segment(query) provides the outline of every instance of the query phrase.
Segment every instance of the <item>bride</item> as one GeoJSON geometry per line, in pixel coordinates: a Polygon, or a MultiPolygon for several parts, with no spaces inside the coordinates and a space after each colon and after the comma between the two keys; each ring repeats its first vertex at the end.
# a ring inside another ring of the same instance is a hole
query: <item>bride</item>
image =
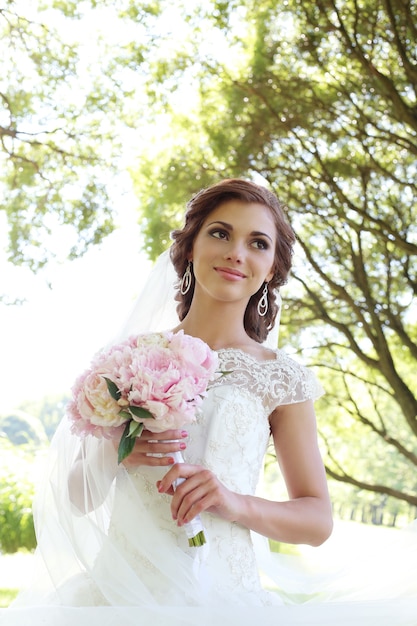
{"type": "Polygon", "coordinates": [[[379,557],[365,558],[363,563],[340,564],[338,571],[310,571],[295,559],[269,553],[266,537],[281,542],[319,546],[332,534],[332,514],[325,473],[318,446],[313,402],[323,391],[314,374],[274,347],[274,324],[278,312],[277,293],[289,274],[295,237],[274,194],[253,183],[232,178],[201,191],[189,201],[183,228],[174,232],[170,252],[157,267],[124,332],[124,336],[149,330],[163,319],[149,306],[149,294],[168,297],[163,276],[171,262],[177,275],[175,331],[202,339],[219,356],[219,370],[228,373],[211,383],[196,421],[185,429],[154,433],[144,430],[133,451],[119,466],[114,442],[90,436],[82,439],[71,433],[68,419],[62,421],[52,444],[44,487],[37,497],[34,510],[38,544],[34,580],[9,609],[0,612],[0,625],[156,625],[184,626],[222,624],[251,626],[260,619],[263,624],[384,624],[394,626],[417,623],[417,581],[416,536],[412,529],[393,551],[382,545],[379,557]],[[271,436],[289,497],[283,501],[268,500],[256,495],[266,449],[271,436]],[[201,516],[208,541],[203,547],[189,547],[183,526],[201,516]],[[174,463],[177,452],[183,452],[185,463],[174,463]]]}

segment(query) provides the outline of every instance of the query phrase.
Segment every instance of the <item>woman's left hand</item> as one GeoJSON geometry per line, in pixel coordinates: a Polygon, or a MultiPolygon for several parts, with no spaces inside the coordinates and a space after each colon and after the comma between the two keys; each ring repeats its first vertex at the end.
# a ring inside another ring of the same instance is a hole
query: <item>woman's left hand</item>
{"type": "Polygon", "coordinates": [[[203,511],[208,511],[232,522],[236,517],[239,495],[226,488],[211,471],[201,466],[180,463],[174,465],[157,485],[159,492],[168,494],[172,496],[171,509],[173,519],[177,520],[179,526],[189,522],[203,511]],[[182,478],[186,480],[174,489],[175,481],[182,478]]]}

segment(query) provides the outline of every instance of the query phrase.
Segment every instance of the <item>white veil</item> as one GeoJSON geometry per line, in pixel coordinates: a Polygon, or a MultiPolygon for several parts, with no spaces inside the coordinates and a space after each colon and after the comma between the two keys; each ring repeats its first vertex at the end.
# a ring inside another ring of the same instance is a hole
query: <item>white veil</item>
{"type": "Polygon", "coordinates": [[[178,279],[170,258],[169,250],[165,250],[158,258],[149,275],[147,280],[131,310],[129,315],[118,339],[125,338],[130,335],[146,332],[169,330],[178,325],[178,316],[176,312],[176,305],[175,296],[177,291],[176,286],[178,279]]]}

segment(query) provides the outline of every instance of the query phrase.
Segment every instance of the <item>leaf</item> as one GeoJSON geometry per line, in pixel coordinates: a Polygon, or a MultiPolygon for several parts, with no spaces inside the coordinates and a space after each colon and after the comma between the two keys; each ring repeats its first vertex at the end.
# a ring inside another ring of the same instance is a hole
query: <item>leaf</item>
{"type": "Polygon", "coordinates": [[[139,423],[134,420],[131,420],[130,425],[128,437],[136,438],[141,435],[144,428],[144,424],[143,423],[139,423]]]}
{"type": "Polygon", "coordinates": [[[112,398],[116,401],[120,399],[121,395],[121,393],[115,383],[111,380],[105,377],[103,377],[105,380],[107,384],[108,390],[112,398]]]}
{"type": "Polygon", "coordinates": [[[135,438],[129,437],[130,423],[131,422],[127,422],[119,444],[118,451],[118,464],[120,464],[132,451],[134,447],[135,443],[135,438]]]}
{"type": "Polygon", "coordinates": [[[132,406],[127,407],[133,416],[143,419],[144,418],[154,418],[154,417],[151,412],[146,409],[142,407],[132,406]]]}

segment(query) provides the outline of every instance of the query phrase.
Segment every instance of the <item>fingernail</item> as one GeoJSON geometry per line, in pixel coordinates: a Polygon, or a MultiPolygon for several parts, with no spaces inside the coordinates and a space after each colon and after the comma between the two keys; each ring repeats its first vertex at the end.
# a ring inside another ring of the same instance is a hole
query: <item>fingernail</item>
{"type": "Polygon", "coordinates": [[[157,486],[158,491],[161,492],[163,491],[163,488],[161,482],[158,481],[157,486]]]}
{"type": "Polygon", "coordinates": [[[184,430],[185,431],[181,431],[181,436],[184,438],[188,436],[188,432],[184,430]]]}
{"type": "Polygon", "coordinates": [[[167,462],[169,463],[167,464],[173,465],[174,463],[175,462],[173,457],[168,457],[167,462]]]}
{"type": "Polygon", "coordinates": [[[181,443],[180,446],[179,446],[181,450],[184,450],[186,448],[186,444],[185,443],[181,443]]]}

